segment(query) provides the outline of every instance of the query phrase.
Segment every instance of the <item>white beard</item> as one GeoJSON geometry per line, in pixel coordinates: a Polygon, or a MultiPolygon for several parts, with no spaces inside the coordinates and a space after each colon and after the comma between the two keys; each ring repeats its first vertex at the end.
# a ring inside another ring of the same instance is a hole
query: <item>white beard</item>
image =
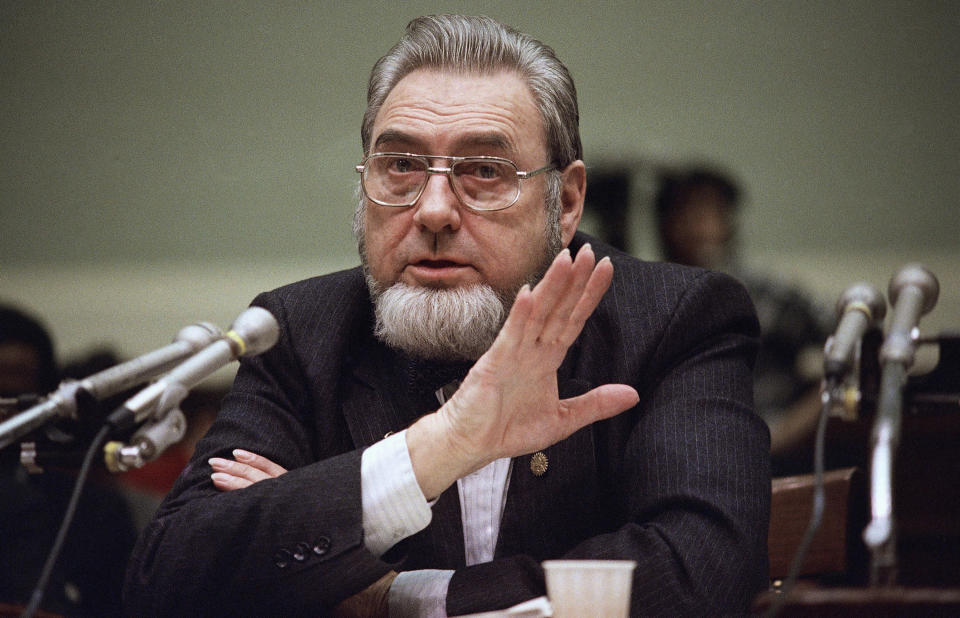
{"type": "Polygon", "coordinates": [[[485,283],[463,288],[438,288],[416,287],[397,282],[385,290],[370,274],[365,238],[365,212],[367,205],[358,181],[356,192],[357,208],[354,214],[353,228],[365,277],[375,309],[375,335],[379,340],[412,356],[429,360],[450,361],[477,360],[492,344],[506,319],[515,296],[523,283],[536,285],[562,247],[560,220],[562,209],[560,175],[550,172],[546,202],[548,215],[542,256],[538,268],[512,290],[496,290],[485,283]]]}
{"type": "MultiPolygon", "coordinates": [[[[383,342],[416,357],[444,361],[476,360],[491,346],[506,318],[508,310],[504,302],[490,286],[481,284],[462,288],[432,288],[411,286],[403,283],[397,283],[383,291],[376,291],[374,299],[376,319],[375,335],[383,342]]],[[[374,291],[378,286],[368,281],[374,291]]]]}

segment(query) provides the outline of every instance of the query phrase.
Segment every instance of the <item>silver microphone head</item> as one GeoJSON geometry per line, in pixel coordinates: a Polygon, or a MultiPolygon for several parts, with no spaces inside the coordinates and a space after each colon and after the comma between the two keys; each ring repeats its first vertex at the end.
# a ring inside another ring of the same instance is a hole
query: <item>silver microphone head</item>
{"type": "Polygon", "coordinates": [[[909,367],[913,363],[916,344],[914,334],[920,318],[931,310],[937,302],[939,291],[939,285],[935,276],[921,264],[909,264],[898,271],[891,279],[889,287],[889,294],[893,308],[890,326],[883,345],[880,350],[880,356],[883,363],[901,363],[909,367]]]}
{"type": "Polygon", "coordinates": [[[908,286],[913,286],[920,290],[923,300],[921,315],[929,313],[937,303],[939,292],[939,284],[937,279],[923,264],[907,264],[897,272],[890,281],[888,292],[892,306],[896,304],[901,292],[908,286]]]}
{"type": "Polygon", "coordinates": [[[237,356],[248,356],[261,354],[271,348],[277,341],[279,337],[279,326],[273,315],[268,311],[260,307],[250,307],[238,316],[231,326],[230,330],[226,335],[241,346],[237,356]]]}
{"type": "Polygon", "coordinates": [[[199,323],[189,325],[181,329],[177,334],[174,340],[176,342],[187,342],[193,350],[199,350],[206,346],[223,337],[223,332],[216,326],[208,322],[197,322],[199,323]]]}
{"type": "Polygon", "coordinates": [[[882,322],[886,314],[886,303],[882,294],[874,285],[864,282],[857,282],[844,290],[837,302],[836,310],[839,321],[850,310],[860,310],[867,316],[870,324],[876,325],[882,322]]]}

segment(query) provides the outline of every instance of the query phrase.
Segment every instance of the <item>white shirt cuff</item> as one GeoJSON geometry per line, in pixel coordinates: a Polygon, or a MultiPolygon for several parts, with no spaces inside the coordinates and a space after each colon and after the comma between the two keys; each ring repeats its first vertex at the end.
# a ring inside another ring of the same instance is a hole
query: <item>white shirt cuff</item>
{"type": "Polygon", "coordinates": [[[380,556],[399,541],[420,531],[430,523],[432,515],[431,510],[416,480],[403,431],[388,437],[365,450],[361,460],[361,479],[364,544],[371,553],[380,556]]]}
{"type": "Polygon", "coordinates": [[[390,618],[446,618],[446,596],[450,580],[455,572],[451,570],[432,570],[401,571],[393,581],[389,590],[388,603],[390,618]]]}

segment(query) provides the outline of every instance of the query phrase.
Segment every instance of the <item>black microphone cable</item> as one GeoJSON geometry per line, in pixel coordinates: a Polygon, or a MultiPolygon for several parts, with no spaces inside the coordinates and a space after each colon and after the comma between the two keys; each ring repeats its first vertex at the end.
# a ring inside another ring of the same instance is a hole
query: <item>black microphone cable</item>
{"type": "Polygon", "coordinates": [[[765,614],[765,618],[773,618],[782,610],[795,584],[807,553],[822,523],[825,506],[825,495],[823,475],[824,469],[825,435],[830,408],[830,394],[836,386],[835,379],[831,378],[825,385],[821,397],[821,408],[818,421],[814,450],[814,486],[810,520],[793,559],[786,579],[783,584],[781,594],[777,595],[765,614]]]}
{"type": "Polygon", "coordinates": [[[113,429],[113,425],[107,424],[101,428],[94,438],[86,454],[75,483],[73,491],[55,540],[42,569],[36,585],[31,595],[29,603],[20,618],[32,618],[39,608],[57,560],[63,547],[68,531],[73,520],[95,456],[113,429]]]}

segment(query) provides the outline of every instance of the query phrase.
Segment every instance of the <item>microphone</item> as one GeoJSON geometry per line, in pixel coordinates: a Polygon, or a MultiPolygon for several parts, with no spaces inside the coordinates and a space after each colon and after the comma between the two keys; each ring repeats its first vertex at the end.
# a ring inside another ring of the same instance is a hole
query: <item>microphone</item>
{"type": "Polygon", "coordinates": [[[856,346],[868,328],[881,325],[886,312],[886,303],[880,291],[872,285],[862,282],[851,285],[843,292],[837,302],[838,325],[834,334],[827,342],[824,363],[824,372],[826,377],[840,379],[850,371],[853,365],[856,346]]]}
{"type": "Polygon", "coordinates": [[[262,307],[250,307],[238,316],[224,337],[210,344],[177,366],[164,376],[129,399],[109,417],[108,422],[116,426],[121,426],[132,421],[141,422],[152,415],[161,415],[179,404],[188,391],[217,370],[242,356],[251,356],[263,353],[275,344],[279,336],[279,327],[273,315],[262,307]]]}
{"type": "Polygon", "coordinates": [[[108,423],[118,426],[145,421],[139,430],[131,436],[129,444],[113,441],[103,447],[107,469],[115,473],[141,467],[155,459],[170,446],[181,440],[186,432],[186,419],[179,406],[191,388],[216,371],[239,357],[257,355],[271,348],[279,338],[279,327],[273,315],[263,308],[251,307],[238,316],[224,338],[211,344],[182,363],[160,379],[136,394],[110,416],[108,423]]]}
{"type": "Polygon", "coordinates": [[[915,348],[913,333],[921,316],[930,311],[936,303],[939,291],[939,285],[934,275],[922,265],[910,263],[895,274],[889,285],[889,294],[893,307],[889,331],[879,353],[882,367],[875,422],[871,431],[870,476],[870,504],[871,518],[861,537],[871,552],[870,579],[872,585],[892,585],[897,575],[896,529],[894,509],[894,465],[900,437],[903,401],[903,387],[907,380],[907,369],[913,363],[915,348]]]}
{"type": "Polygon", "coordinates": [[[939,292],[939,284],[935,276],[921,264],[909,264],[896,273],[890,282],[888,293],[893,307],[889,331],[880,351],[880,358],[883,363],[900,363],[907,366],[913,364],[915,348],[912,332],[919,322],[920,317],[929,312],[936,304],[939,292]]]}
{"type": "Polygon", "coordinates": [[[107,398],[163,373],[185,358],[208,345],[223,335],[219,328],[204,321],[184,328],[176,336],[173,343],[92,375],[82,380],[66,380],[46,400],[7,420],[0,424],[0,449],[58,417],[67,418],[76,416],[78,392],[83,391],[98,401],[107,398]]]}
{"type": "Polygon", "coordinates": [[[206,322],[202,322],[183,328],[176,336],[174,343],[93,375],[81,381],[81,387],[96,399],[101,400],[122,392],[129,388],[163,373],[188,356],[223,337],[222,331],[214,325],[206,322]]]}

